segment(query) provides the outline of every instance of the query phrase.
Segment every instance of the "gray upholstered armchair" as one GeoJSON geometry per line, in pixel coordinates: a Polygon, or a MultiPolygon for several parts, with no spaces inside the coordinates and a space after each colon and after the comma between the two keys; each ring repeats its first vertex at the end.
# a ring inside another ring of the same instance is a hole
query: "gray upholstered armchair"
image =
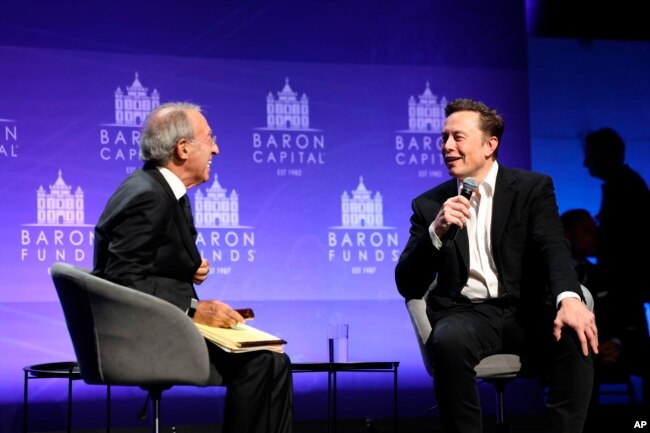
{"type": "Polygon", "coordinates": [[[188,316],[176,306],[153,296],[98,278],[86,270],[66,263],[55,263],[51,268],[51,275],[60,301],[79,366],[82,379],[88,384],[127,385],[137,386],[149,392],[153,407],[152,431],[157,432],[159,427],[159,409],[160,399],[163,391],[177,385],[192,385],[197,386],[220,385],[223,379],[210,363],[206,342],[188,316]]]}

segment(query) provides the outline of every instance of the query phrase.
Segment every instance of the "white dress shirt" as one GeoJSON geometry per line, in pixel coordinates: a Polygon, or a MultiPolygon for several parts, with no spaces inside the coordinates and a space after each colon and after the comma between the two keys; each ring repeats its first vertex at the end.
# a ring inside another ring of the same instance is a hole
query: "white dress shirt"
{"type": "Polygon", "coordinates": [[[164,167],[157,167],[160,172],[163,176],[169,185],[173,192],[177,200],[187,193],[187,189],[179,178],[173,172],[168,169],[164,167]]]}
{"type": "MultiPolygon", "coordinates": [[[[485,178],[480,184],[470,199],[470,217],[467,223],[470,259],[468,281],[461,291],[462,294],[474,302],[479,302],[505,295],[499,292],[499,284],[497,271],[492,252],[491,235],[491,225],[492,221],[494,192],[499,165],[496,160],[485,178]]],[[[429,227],[429,233],[434,246],[439,249],[442,247],[442,242],[434,232],[432,223],[429,227]]],[[[578,294],[570,291],[566,291],[559,294],[556,300],[556,306],[563,299],[567,297],[574,297],[579,298],[578,294]]],[[[459,192],[462,187],[462,180],[458,179],[458,186],[459,192]]]]}
{"type": "MultiPolygon", "coordinates": [[[[478,186],[470,198],[470,217],[467,223],[470,259],[468,281],[460,293],[473,301],[482,301],[500,296],[498,289],[498,280],[496,266],[493,258],[490,232],[492,215],[494,188],[499,165],[495,161],[487,176],[478,186]]],[[[463,183],[459,180],[459,189],[463,183]]]]}

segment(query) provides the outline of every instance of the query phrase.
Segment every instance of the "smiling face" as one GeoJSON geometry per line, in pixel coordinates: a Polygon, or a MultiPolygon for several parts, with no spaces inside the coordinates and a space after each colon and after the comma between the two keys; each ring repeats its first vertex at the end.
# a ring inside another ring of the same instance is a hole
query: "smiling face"
{"type": "Polygon", "coordinates": [[[459,111],[451,114],[447,117],[442,132],[442,152],[449,174],[455,178],[462,179],[473,177],[479,183],[485,178],[494,162],[493,156],[498,144],[498,138],[494,136],[487,136],[481,129],[479,113],[471,111],[459,111]]]}
{"type": "Polygon", "coordinates": [[[194,135],[192,139],[185,142],[183,148],[185,160],[183,166],[184,175],[182,178],[184,183],[187,188],[203,183],[209,180],[211,164],[213,155],[218,155],[219,149],[211,129],[203,115],[197,111],[191,110],[187,113],[191,124],[194,135]]]}

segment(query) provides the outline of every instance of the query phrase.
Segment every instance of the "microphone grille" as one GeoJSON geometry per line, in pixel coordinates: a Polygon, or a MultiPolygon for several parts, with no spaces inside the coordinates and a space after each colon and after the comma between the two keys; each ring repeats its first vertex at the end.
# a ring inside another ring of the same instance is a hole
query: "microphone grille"
{"type": "Polygon", "coordinates": [[[477,187],[478,186],[477,183],[473,177],[468,177],[463,180],[463,187],[471,191],[475,190],[477,187]]]}

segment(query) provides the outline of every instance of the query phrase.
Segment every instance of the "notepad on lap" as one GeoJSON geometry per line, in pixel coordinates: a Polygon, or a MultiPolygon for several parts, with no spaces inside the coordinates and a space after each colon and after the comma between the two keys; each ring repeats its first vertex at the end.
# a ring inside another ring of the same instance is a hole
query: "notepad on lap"
{"type": "Polygon", "coordinates": [[[224,328],[216,327],[195,323],[200,333],[207,339],[221,347],[223,350],[236,353],[257,350],[269,350],[281,353],[284,352],[284,346],[287,342],[279,337],[258,329],[246,324],[240,324],[232,328],[224,328]]]}

